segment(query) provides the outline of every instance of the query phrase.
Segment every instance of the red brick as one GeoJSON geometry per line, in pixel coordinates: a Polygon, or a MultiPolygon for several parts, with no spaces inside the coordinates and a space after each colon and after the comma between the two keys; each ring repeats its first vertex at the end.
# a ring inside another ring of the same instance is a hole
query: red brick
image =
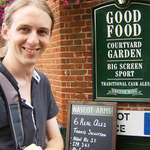
{"type": "MultiPolygon", "coordinates": [[[[81,1],[80,5],[74,6],[72,2],[69,7],[64,7],[63,4],[56,1],[49,0],[50,5],[54,13],[55,19],[55,24],[49,44],[49,48],[44,51],[46,52],[42,55],[40,60],[38,62],[41,64],[37,64],[38,69],[44,72],[50,80],[53,92],[60,110],[58,117],[59,122],[66,127],[67,121],[68,103],[73,100],[80,101],[93,101],[93,68],[92,70],[93,56],[92,57],[93,50],[92,39],[93,37],[92,30],[91,7],[97,5],[105,0],[96,1],[98,0],[85,0],[81,1]]],[[[118,103],[118,109],[123,110],[150,110],[150,103],[130,103],[118,103]]]]}

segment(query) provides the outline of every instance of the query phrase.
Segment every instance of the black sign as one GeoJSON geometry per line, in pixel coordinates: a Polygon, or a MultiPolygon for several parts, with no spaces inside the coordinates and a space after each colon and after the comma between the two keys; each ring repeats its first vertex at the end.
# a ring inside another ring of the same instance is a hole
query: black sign
{"type": "Polygon", "coordinates": [[[66,144],[66,150],[115,150],[116,132],[116,103],[112,103],[106,102],[108,103],[92,102],[72,102],[69,106],[69,115],[67,131],[66,144]]]}
{"type": "Polygon", "coordinates": [[[149,50],[150,44],[149,40],[150,36],[150,23],[149,19],[150,9],[150,1],[146,0],[114,0],[116,1],[111,1],[98,5],[93,8],[94,49],[95,54],[94,55],[94,91],[95,99],[110,98],[121,98],[125,99],[129,98],[128,100],[136,99],[136,101],[141,100],[141,98],[145,99],[146,101],[150,101],[150,75],[149,77],[150,71],[149,67],[150,65],[150,52],[149,50]]]}

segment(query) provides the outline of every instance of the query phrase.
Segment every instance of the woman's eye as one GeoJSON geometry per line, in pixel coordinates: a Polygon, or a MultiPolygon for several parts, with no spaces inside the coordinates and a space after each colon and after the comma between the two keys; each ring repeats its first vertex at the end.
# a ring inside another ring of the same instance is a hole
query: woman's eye
{"type": "Polygon", "coordinates": [[[31,30],[29,28],[23,27],[18,30],[24,33],[27,33],[31,30]]]}
{"type": "Polygon", "coordinates": [[[50,34],[49,33],[49,32],[45,30],[40,30],[39,29],[38,34],[42,36],[50,34]]]}

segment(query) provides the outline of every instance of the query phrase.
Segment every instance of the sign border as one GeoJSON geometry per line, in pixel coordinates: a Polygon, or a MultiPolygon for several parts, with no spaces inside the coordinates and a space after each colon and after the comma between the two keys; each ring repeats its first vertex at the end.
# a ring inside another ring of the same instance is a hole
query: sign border
{"type": "MultiPolygon", "coordinates": [[[[97,94],[97,88],[96,83],[97,79],[95,78],[97,78],[96,63],[96,41],[95,36],[96,36],[95,32],[96,30],[95,23],[96,25],[95,12],[98,10],[96,9],[101,9],[105,7],[112,6],[110,5],[116,5],[114,6],[118,7],[117,4],[115,4],[115,0],[111,0],[109,1],[103,2],[91,8],[92,10],[92,24],[93,38],[93,42],[92,40],[93,44],[92,43],[93,47],[93,95],[94,101],[111,102],[142,102],[149,103],[150,101],[150,97],[148,98],[133,98],[117,97],[104,97],[106,96],[102,97],[98,97],[97,94]]],[[[137,0],[133,0],[129,2],[132,4],[138,4],[136,3],[143,5],[150,5],[150,1],[148,0],[141,0],[143,1],[137,0]]],[[[117,8],[120,9],[124,9],[122,8],[117,8]]]]}
{"type": "Polygon", "coordinates": [[[66,138],[65,144],[66,144],[65,150],[69,150],[70,136],[71,130],[70,132],[71,126],[71,117],[72,109],[72,105],[90,105],[105,106],[111,106],[113,107],[112,122],[112,150],[116,150],[116,139],[117,133],[116,131],[117,127],[116,129],[117,125],[117,103],[115,102],[101,102],[85,101],[70,101],[68,107],[67,123],[66,138]]]}

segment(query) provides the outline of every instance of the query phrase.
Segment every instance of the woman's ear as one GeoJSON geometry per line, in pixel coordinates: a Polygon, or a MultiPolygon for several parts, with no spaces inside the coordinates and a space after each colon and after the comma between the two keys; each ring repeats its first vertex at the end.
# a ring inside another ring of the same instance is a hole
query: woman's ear
{"type": "Polygon", "coordinates": [[[3,39],[7,40],[8,36],[8,26],[4,23],[3,22],[1,30],[1,34],[3,38],[3,39]]]}

